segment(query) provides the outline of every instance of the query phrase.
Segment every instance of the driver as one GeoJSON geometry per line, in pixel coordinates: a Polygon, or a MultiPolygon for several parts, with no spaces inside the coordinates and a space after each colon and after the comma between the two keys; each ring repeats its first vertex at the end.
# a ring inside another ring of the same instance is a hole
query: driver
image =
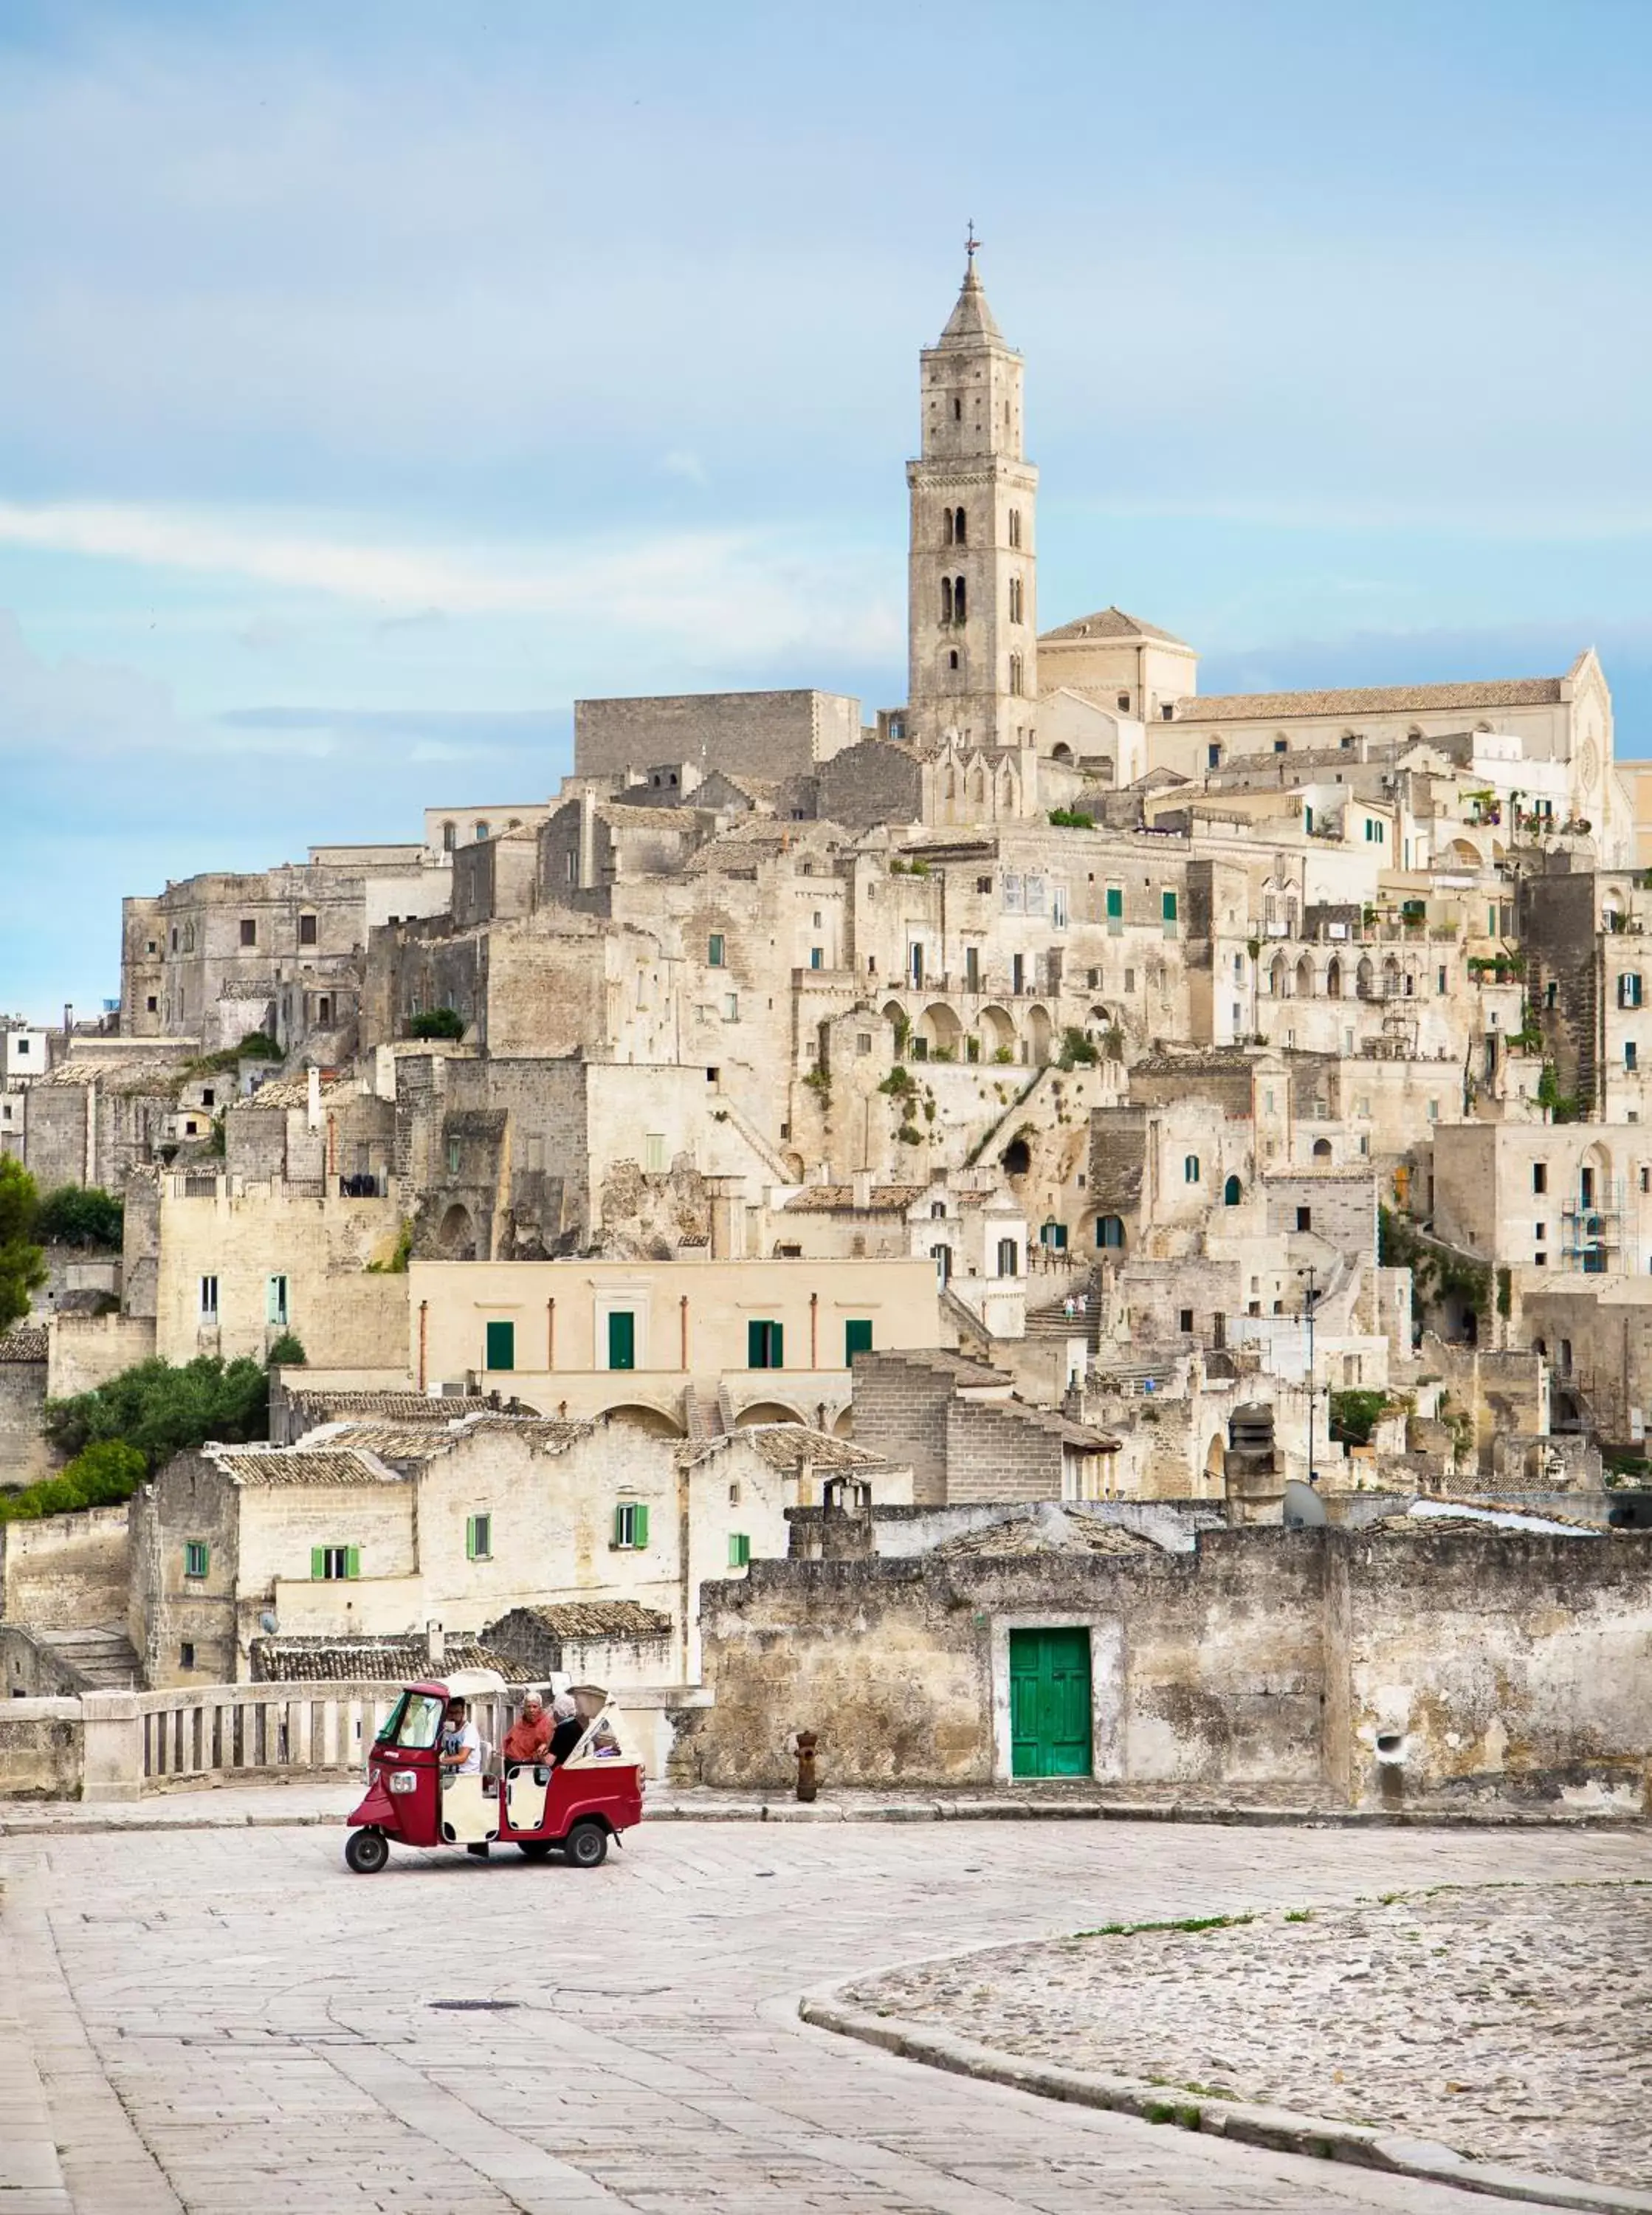
{"type": "Polygon", "coordinates": [[[481,1740],[476,1727],[468,1719],[467,1704],[462,1698],[450,1698],[446,1709],[438,1760],[441,1770],[450,1775],[479,1775],[481,1769],[481,1740]]]}
{"type": "Polygon", "coordinates": [[[506,1763],[545,1764],[549,1758],[552,1733],[539,1692],[529,1690],[523,1698],[519,1715],[505,1735],[503,1752],[506,1763]]]}

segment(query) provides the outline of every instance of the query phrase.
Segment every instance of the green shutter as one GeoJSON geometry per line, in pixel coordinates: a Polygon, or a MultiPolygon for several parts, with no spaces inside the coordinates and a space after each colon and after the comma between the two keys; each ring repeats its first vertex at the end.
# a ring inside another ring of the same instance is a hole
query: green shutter
{"type": "Polygon", "coordinates": [[[1165,923],[1174,923],[1178,918],[1178,893],[1172,890],[1166,890],[1162,895],[1162,913],[1165,923]]]}
{"type": "Polygon", "coordinates": [[[639,1549],[646,1549],[648,1543],[649,1511],[646,1504],[639,1504],[634,1507],[633,1521],[634,1545],[639,1549]]]}
{"type": "Polygon", "coordinates": [[[621,1547],[625,1543],[624,1521],[624,1508],[617,1506],[614,1512],[612,1543],[616,1548],[621,1547]]]}
{"type": "Polygon", "coordinates": [[[871,1319],[847,1319],[845,1323],[845,1367],[851,1367],[854,1353],[860,1352],[871,1352],[873,1347],[873,1327],[871,1319]]]}
{"type": "Polygon", "coordinates": [[[486,1367],[490,1371],[511,1371],[514,1368],[514,1323],[510,1321],[489,1321],[486,1327],[486,1367]]]}
{"type": "Polygon", "coordinates": [[[734,1569],[749,1567],[750,1556],[750,1539],[748,1534],[731,1533],[729,1537],[729,1566],[734,1569]]]}
{"type": "Polygon", "coordinates": [[[1105,911],[1108,919],[1123,919],[1123,891],[1121,887],[1109,887],[1106,893],[1105,911]]]}
{"type": "Polygon", "coordinates": [[[748,1369],[756,1369],[766,1366],[767,1334],[765,1323],[753,1320],[748,1323],[748,1369]]]}
{"type": "Polygon", "coordinates": [[[346,1549],[346,1574],[349,1579],[358,1579],[360,1574],[360,1559],[358,1549],[352,1545],[346,1549]]]}
{"type": "Polygon", "coordinates": [[[315,1546],[311,1550],[311,1578],[315,1580],[321,1580],[325,1575],[325,1549],[315,1546]]]}
{"type": "Polygon", "coordinates": [[[476,1517],[471,1516],[467,1519],[466,1528],[466,1549],[468,1560],[474,1561],[476,1557],[476,1517]]]}
{"type": "Polygon", "coordinates": [[[610,1311],[608,1319],[608,1366],[610,1371],[632,1371],[635,1365],[635,1318],[633,1311],[610,1311]]]}

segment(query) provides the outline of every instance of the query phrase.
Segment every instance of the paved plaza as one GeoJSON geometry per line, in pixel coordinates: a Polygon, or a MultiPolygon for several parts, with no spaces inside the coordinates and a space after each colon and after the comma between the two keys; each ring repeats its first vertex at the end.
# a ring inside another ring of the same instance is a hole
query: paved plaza
{"type": "Polygon", "coordinates": [[[334,1830],[292,1825],[0,1838],[0,2144],[11,2147],[6,2215],[581,2215],[632,2209],[654,2215],[778,2215],[778,2211],[1080,2215],[1103,2206],[1147,2211],[1447,2211],[1482,2215],[1491,2202],[1441,2186],[1230,2144],[934,2071],[798,2023],[798,1995],[926,1956],[1046,1938],[1105,1923],[1310,1907],[1325,1912],[1383,1892],[1443,1884],[1604,1882],[1652,1874],[1652,1843],[1631,1832],[1363,1832],[1055,1821],[781,1825],[743,1821],[647,1825],[597,1873],[459,1855],[398,1856],[381,1877],[347,1875],[334,1830]]]}

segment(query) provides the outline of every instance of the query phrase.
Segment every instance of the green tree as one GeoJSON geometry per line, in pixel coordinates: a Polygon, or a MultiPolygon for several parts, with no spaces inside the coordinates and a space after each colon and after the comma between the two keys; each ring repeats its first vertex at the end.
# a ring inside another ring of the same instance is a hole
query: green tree
{"type": "Polygon", "coordinates": [[[292,1332],[285,1332],[278,1337],[268,1351],[266,1362],[269,1368],[288,1365],[304,1365],[308,1359],[303,1342],[292,1332]]]}
{"type": "Polygon", "coordinates": [[[34,1234],[43,1244],[62,1244],[84,1249],[119,1249],[123,1241],[124,1200],[96,1186],[64,1185],[46,1193],[40,1203],[34,1234]]]}
{"type": "Polygon", "coordinates": [[[93,1506],[119,1504],[129,1499],[148,1472],[143,1455],[120,1440],[107,1440],[89,1445],[54,1478],[43,1480],[9,1496],[0,1495],[0,1522],[29,1520],[93,1506]]]}
{"type": "Polygon", "coordinates": [[[414,1040],[462,1040],[465,1028],[464,1019],[457,1011],[448,1006],[411,1016],[408,1022],[408,1035],[414,1040]]]}
{"type": "Polygon", "coordinates": [[[30,1312],[30,1293],[46,1280],[45,1255],[33,1235],[40,1206],[34,1181],[12,1156],[0,1157],[0,1331],[30,1312]]]}
{"type": "Polygon", "coordinates": [[[201,1356],[179,1367],[156,1358],[138,1365],[94,1390],[64,1400],[48,1402],[45,1415],[46,1432],[62,1450],[78,1457],[89,1445],[122,1439],[142,1457],[148,1470],[154,1473],[174,1455],[211,1439],[234,1444],[267,1437],[268,1378],[265,1366],[247,1357],[225,1365],[220,1358],[201,1356]]]}

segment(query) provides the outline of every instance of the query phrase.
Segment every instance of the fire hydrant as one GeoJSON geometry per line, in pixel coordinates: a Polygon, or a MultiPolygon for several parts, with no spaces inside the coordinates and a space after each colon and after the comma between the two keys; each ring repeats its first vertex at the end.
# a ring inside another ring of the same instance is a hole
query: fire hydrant
{"type": "Polygon", "coordinates": [[[817,1789],[816,1762],[817,1735],[810,1730],[798,1732],[794,1741],[798,1769],[796,1798],[800,1802],[812,1802],[817,1799],[817,1789]]]}

